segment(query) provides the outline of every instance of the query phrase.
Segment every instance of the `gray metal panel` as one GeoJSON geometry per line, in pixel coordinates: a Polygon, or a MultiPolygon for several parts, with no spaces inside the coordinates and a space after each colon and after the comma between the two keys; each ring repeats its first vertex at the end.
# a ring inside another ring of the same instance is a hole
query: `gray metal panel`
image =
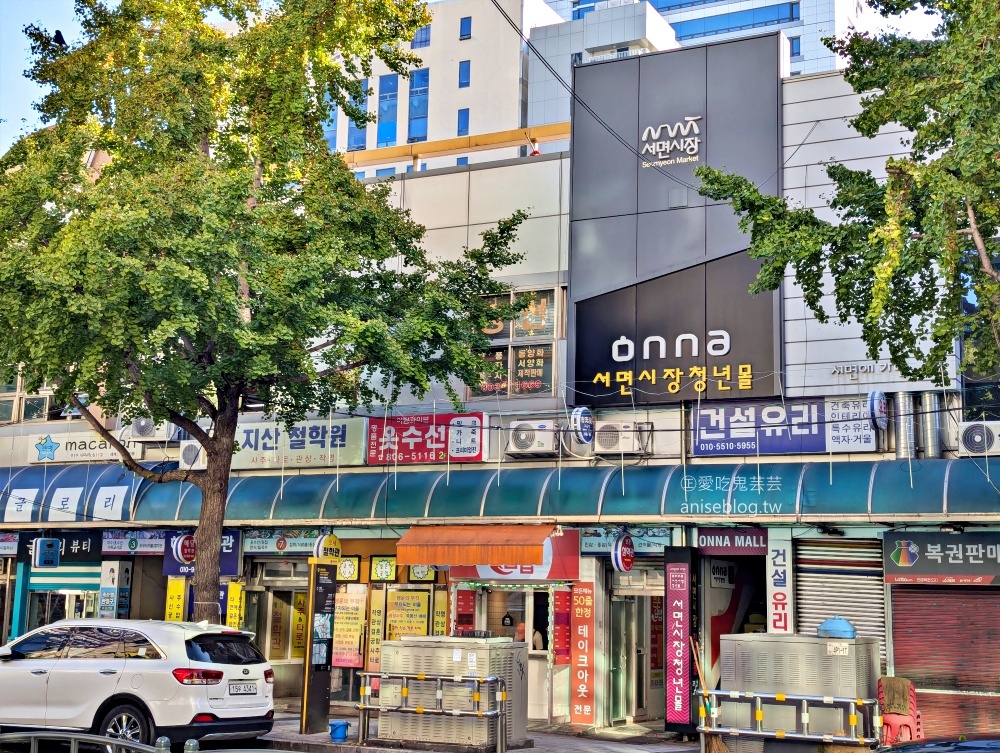
{"type": "MultiPolygon", "coordinates": [[[[706,66],[709,47],[696,47],[660,55],[645,55],[640,57],[639,138],[645,128],[681,122],[688,116],[702,117],[698,128],[705,124],[706,106],[706,66]]],[[[640,167],[638,181],[638,212],[663,211],[673,206],[704,206],[705,199],[682,184],[697,185],[692,171],[704,161],[658,167],[640,167]]]]}
{"type": "Polygon", "coordinates": [[[705,246],[707,250],[706,258],[712,259],[727,256],[747,249],[750,244],[750,237],[741,232],[738,226],[739,219],[728,204],[705,206],[705,225],[706,231],[705,246]]]}
{"type": "Polygon", "coordinates": [[[630,285],[635,281],[636,227],[636,215],[629,215],[575,222],[571,223],[571,242],[573,253],[570,269],[569,293],[571,300],[576,301],[630,285]]]}
{"type": "Polygon", "coordinates": [[[708,165],[740,174],[754,182],[763,192],[778,195],[780,187],[780,122],[779,33],[708,46],[707,67],[708,93],[705,129],[705,145],[708,165]]]}
{"type": "Polygon", "coordinates": [[[571,220],[586,219],[636,213],[636,201],[638,158],[630,149],[620,142],[579,103],[582,99],[630,148],[635,148],[637,128],[637,103],[639,96],[639,60],[630,60],[574,68],[574,88],[578,98],[574,99],[571,150],[572,189],[571,200],[571,220]]]}
{"type": "Polygon", "coordinates": [[[637,228],[637,276],[642,279],[666,274],[704,260],[706,245],[706,218],[704,206],[639,214],[637,228]]]}

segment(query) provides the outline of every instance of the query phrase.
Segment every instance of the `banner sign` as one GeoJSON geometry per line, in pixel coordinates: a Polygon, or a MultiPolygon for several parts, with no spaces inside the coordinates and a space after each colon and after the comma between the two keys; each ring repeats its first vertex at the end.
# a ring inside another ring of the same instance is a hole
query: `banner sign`
{"type": "Polygon", "coordinates": [[[768,540],[766,569],[767,577],[767,633],[794,633],[794,601],[792,555],[792,542],[788,540],[775,540],[768,540]]]}
{"type": "Polygon", "coordinates": [[[664,596],[655,596],[650,598],[650,687],[656,689],[664,689],[664,596]]]}
{"type": "Polygon", "coordinates": [[[994,532],[959,533],[935,532],[887,531],[883,540],[883,558],[886,582],[896,584],[955,585],[979,586],[1000,584],[1000,537],[994,532]]]}
{"type": "Polygon", "coordinates": [[[693,456],[761,455],[875,451],[877,447],[877,434],[872,425],[867,398],[857,398],[714,404],[702,404],[693,411],[692,432],[693,456]]]}
{"type": "Polygon", "coordinates": [[[665,610],[664,627],[666,638],[666,722],[670,724],[689,724],[691,719],[691,650],[689,645],[691,618],[691,565],[687,562],[667,562],[665,577],[665,610]]]}
{"type": "Polygon", "coordinates": [[[259,422],[240,424],[237,430],[236,443],[238,450],[233,454],[232,470],[311,467],[354,466],[364,465],[365,418],[347,418],[338,416],[331,418],[319,418],[296,422],[287,433],[284,425],[276,422],[259,422]]]}
{"type": "MultiPolygon", "coordinates": [[[[59,566],[71,564],[101,562],[101,533],[98,529],[88,531],[64,532],[50,532],[44,537],[59,540],[59,566]]],[[[17,553],[18,561],[31,563],[34,551],[34,538],[41,538],[40,534],[22,533],[19,538],[17,553]]]]}
{"type": "Polygon", "coordinates": [[[368,422],[366,456],[368,465],[403,464],[414,464],[440,462],[480,462],[487,457],[486,442],[486,416],[482,413],[439,413],[398,416],[387,419],[369,418],[368,422]]]}
{"type": "Polygon", "coordinates": [[[595,591],[593,583],[577,583],[572,586],[571,598],[572,602],[571,625],[572,638],[571,659],[572,672],[571,685],[571,723],[593,725],[595,721],[596,705],[595,693],[596,679],[595,650],[595,608],[594,599],[595,591]]]}
{"type": "Polygon", "coordinates": [[[243,531],[243,550],[245,555],[287,555],[298,554],[311,555],[315,542],[322,532],[318,527],[308,529],[247,529],[243,531]]]}
{"type": "MultiPolygon", "coordinates": [[[[81,462],[117,462],[121,460],[120,454],[95,431],[82,431],[69,433],[33,435],[27,449],[28,464],[55,464],[81,462]]],[[[134,459],[143,460],[144,443],[121,440],[134,459]]]]}
{"type": "Polygon", "coordinates": [[[764,555],[768,553],[768,534],[766,529],[751,527],[721,528],[699,527],[698,531],[697,546],[701,554],[710,555],[764,555]]]}
{"type": "MultiPolygon", "coordinates": [[[[195,570],[194,558],[196,553],[193,549],[193,534],[185,531],[171,531],[166,534],[163,575],[193,575],[195,570]]],[[[220,576],[236,576],[240,574],[241,554],[240,550],[241,532],[235,529],[224,529],[222,537],[222,545],[220,553],[220,576]]]]}
{"type": "Polygon", "coordinates": [[[386,640],[398,640],[405,636],[427,636],[430,620],[430,592],[422,590],[390,590],[387,595],[385,614],[386,634],[386,640]]]}
{"type": "Polygon", "coordinates": [[[118,555],[139,556],[160,555],[164,554],[166,532],[145,529],[137,530],[103,530],[102,553],[106,555],[118,555]]]}
{"type": "MultiPolygon", "coordinates": [[[[671,527],[667,526],[654,527],[628,526],[625,531],[632,536],[635,556],[652,555],[661,555],[666,547],[671,546],[671,527]]],[[[581,554],[590,555],[611,554],[618,531],[617,527],[585,527],[580,529],[581,554]]]]}
{"type": "Polygon", "coordinates": [[[0,557],[13,557],[17,555],[18,541],[18,533],[0,533],[0,557]]]}
{"type": "Polygon", "coordinates": [[[554,600],[551,653],[553,665],[569,665],[571,661],[571,591],[563,590],[556,590],[553,595],[554,600]]]}
{"type": "Polygon", "coordinates": [[[364,637],[365,612],[367,605],[367,587],[362,585],[362,591],[342,593],[337,596],[334,611],[332,649],[332,667],[362,667],[364,662],[363,641],[364,637]]]}

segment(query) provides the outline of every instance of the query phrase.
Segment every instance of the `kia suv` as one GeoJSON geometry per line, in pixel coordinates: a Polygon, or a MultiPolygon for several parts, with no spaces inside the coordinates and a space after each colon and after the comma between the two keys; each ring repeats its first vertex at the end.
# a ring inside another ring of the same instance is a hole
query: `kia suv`
{"type": "Polygon", "coordinates": [[[273,672],[253,642],[253,634],[216,625],[155,621],[78,619],[54,622],[0,647],[0,726],[90,731],[102,735],[147,744],[163,735],[175,743],[189,739],[220,740],[258,737],[271,731],[273,724],[273,672]]]}

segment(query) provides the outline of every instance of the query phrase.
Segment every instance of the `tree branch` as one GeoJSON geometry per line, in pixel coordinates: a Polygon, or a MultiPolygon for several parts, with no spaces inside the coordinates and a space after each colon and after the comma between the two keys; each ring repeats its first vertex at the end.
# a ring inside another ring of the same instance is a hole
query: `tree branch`
{"type": "Polygon", "coordinates": [[[982,267],[985,273],[991,278],[996,281],[1000,281],[1000,274],[994,269],[984,240],[979,230],[974,209],[970,201],[966,203],[971,235],[977,249],[982,267]]]}
{"type": "Polygon", "coordinates": [[[128,469],[140,477],[155,483],[162,483],[174,481],[189,482],[201,488],[201,472],[187,470],[155,471],[146,468],[138,463],[123,443],[101,424],[76,394],[70,394],[70,403],[79,411],[93,430],[100,435],[103,440],[112,446],[121,457],[123,465],[128,469]]]}
{"type": "MultiPolygon", "coordinates": [[[[167,407],[166,411],[172,422],[186,431],[204,447],[211,441],[210,435],[193,420],[167,407]]],[[[138,388],[140,381],[141,371],[139,366],[130,356],[126,356],[126,366],[133,381],[138,388]]],[[[206,411],[211,419],[215,421],[217,417],[217,411],[206,398],[199,397],[198,402],[206,411]]],[[[154,400],[151,392],[147,390],[142,393],[144,403],[151,413],[154,411],[154,400]]]]}

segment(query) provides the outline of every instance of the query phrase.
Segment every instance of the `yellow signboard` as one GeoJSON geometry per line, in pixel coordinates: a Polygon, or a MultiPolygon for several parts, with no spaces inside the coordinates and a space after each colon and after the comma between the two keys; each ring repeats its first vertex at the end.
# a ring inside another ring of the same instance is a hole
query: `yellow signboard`
{"type": "Polygon", "coordinates": [[[303,592],[294,593],[293,603],[292,624],[291,658],[302,658],[305,654],[306,639],[307,611],[307,594],[303,592]]]}
{"type": "Polygon", "coordinates": [[[386,640],[395,640],[408,635],[424,636],[428,634],[430,596],[429,592],[421,590],[393,590],[387,595],[386,616],[386,640]]]}
{"type": "Polygon", "coordinates": [[[166,592],[166,597],[165,620],[181,622],[185,620],[187,588],[187,578],[183,576],[168,576],[166,592]]]}
{"type": "Polygon", "coordinates": [[[435,586],[434,595],[433,629],[432,634],[436,636],[442,636],[447,635],[448,619],[448,592],[446,586],[435,586]]]}
{"type": "Polygon", "coordinates": [[[310,564],[331,564],[335,565],[339,564],[342,552],[341,543],[338,537],[333,534],[326,534],[319,537],[316,541],[313,552],[313,557],[309,559],[310,564]]]}
{"type": "Polygon", "coordinates": [[[238,630],[242,628],[244,607],[243,596],[243,584],[239,582],[230,582],[227,587],[226,622],[227,627],[238,630]]]}
{"type": "MultiPolygon", "coordinates": [[[[371,584],[371,598],[369,608],[369,636],[366,666],[368,672],[379,672],[381,663],[381,649],[385,622],[386,590],[384,584],[371,584]]],[[[372,678],[372,690],[378,690],[379,684],[379,678],[372,678]]]]}

